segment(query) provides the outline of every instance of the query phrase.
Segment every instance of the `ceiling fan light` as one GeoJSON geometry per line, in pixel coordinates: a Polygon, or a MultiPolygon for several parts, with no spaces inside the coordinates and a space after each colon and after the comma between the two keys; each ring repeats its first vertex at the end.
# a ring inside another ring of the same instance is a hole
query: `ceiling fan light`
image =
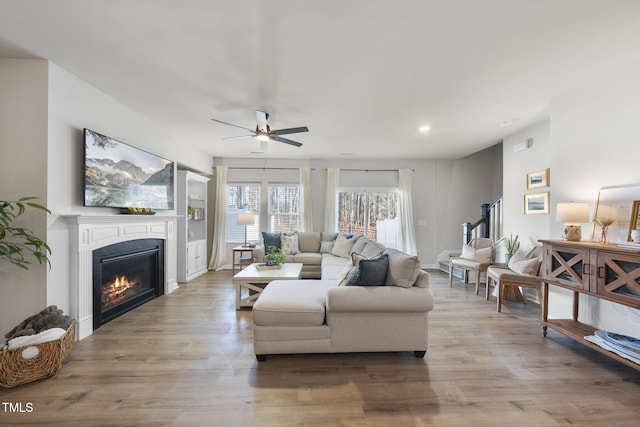
{"type": "Polygon", "coordinates": [[[269,141],[270,139],[268,135],[263,134],[259,134],[258,136],[257,134],[257,140],[263,142],[269,141]]]}

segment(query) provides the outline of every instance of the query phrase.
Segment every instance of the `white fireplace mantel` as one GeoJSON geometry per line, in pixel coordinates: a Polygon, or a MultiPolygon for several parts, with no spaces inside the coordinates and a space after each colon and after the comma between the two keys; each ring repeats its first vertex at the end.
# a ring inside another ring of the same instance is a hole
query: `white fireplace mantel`
{"type": "Polygon", "coordinates": [[[77,341],[93,334],[93,264],[92,251],[112,244],[138,239],[152,238],[165,240],[164,293],[169,294],[177,288],[177,249],[175,232],[177,215],[87,215],[63,215],[70,226],[70,315],[76,319],[77,325],[77,341]]]}

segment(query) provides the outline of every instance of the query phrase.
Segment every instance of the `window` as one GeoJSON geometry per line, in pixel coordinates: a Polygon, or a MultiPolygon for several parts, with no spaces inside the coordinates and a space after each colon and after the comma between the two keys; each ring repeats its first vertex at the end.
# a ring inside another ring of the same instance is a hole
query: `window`
{"type": "Polygon", "coordinates": [[[286,184],[282,185],[269,185],[269,210],[270,232],[274,233],[281,232],[295,231],[300,230],[301,216],[300,214],[301,210],[300,189],[299,185],[286,184]]]}
{"type": "Polygon", "coordinates": [[[260,184],[227,184],[227,242],[234,243],[244,243],[245,239],[245,226],[237,224],[238,213],[243,212],[252,212],[255,216],[255,225],[246,225],[247,241],[259,241],[260,219],[260,184]]]}
{"type": "Polygon", "coordinates": [[[338,199],[338,231],[343,232],[357,233],[379,242],[390,248],[397,247],[398,226],[397,221],[397,191],[365,191],[340,191],[338,199]]]}

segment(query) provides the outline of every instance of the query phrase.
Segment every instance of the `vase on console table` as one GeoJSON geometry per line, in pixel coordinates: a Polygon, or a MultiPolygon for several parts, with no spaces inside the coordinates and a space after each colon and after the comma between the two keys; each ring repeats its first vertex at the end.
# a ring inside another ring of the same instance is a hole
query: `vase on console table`
{"type": "Polygon", "coordinates": [[[594,221],[601,227],[601,234],[600,243],[603,244],[608,244],[608,235],[607,237],[609,226],[615,222],[616,221],[612,218],[599,218],[594,221]]]}

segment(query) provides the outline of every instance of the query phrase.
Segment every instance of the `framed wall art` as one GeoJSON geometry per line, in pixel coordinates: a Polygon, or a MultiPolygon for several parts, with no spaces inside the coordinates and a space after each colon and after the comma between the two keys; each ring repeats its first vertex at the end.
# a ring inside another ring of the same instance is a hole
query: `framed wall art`
{"type": "Polygon", "coordinates": [[[548,167],[547,169],[540,171],[529,173],[527,175],[527,189],[533,188],[544,187],[549,187],[549,177],[550,171],[548,167]]]}
{"type": "Polygon", "coordinates": [[[527,194],[524,197],[524,214],[549,214],[549,192],[541,192],[543,193],[527,194]]]}

